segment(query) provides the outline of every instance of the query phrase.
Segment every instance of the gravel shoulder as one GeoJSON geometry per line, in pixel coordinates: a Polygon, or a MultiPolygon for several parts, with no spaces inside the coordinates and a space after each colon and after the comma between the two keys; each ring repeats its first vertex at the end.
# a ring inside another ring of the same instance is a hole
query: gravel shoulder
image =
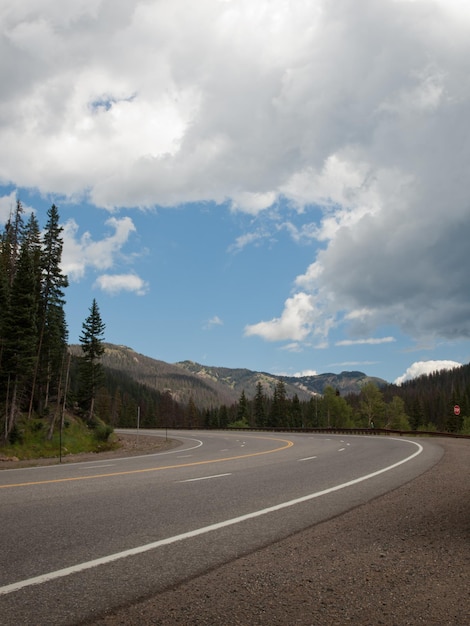
{"type": "Polygon", "coordinates": [[[463,626],[470,623],[470,439],[441,439],[440,443],[446,452],[438,464],[408,484],[338,517],[312,527],[287,539],[232,562],[141,602],[89,622],[97,626],[250,625],[340,626],[350,624],[365,626],[400,626],[425,624],[429,626],[463,626]]]}

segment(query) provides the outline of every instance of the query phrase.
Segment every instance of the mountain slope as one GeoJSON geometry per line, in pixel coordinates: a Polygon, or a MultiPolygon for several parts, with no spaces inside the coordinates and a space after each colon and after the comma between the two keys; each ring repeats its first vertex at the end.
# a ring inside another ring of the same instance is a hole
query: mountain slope
{"type": "MultiPolygon", "coordinates": [[[[295,394],[302,400],[307,400],[316,394],[322,394],[326,386],[331,386],[343,395],[350,393],[358,393],[365,383],[372,381],[381,386],[388,384],[384,380],[370,377],[361,372],[343,372],[339,374],[327,373],[314,376],[296,377],[278,376],[263,372],[258,372],[243,368],[232,368],[207,366],[191,361],[187,361],[171,364],[142,355],[125,346],[105,343],[105,352],[102,358],[103,367],[118,371],[124,372],[136,381],[160,392],[169,392],[175,401],[185,404],[192,400],[198,408],[207,408],[225,405],[229,406],[238,401],[243,390],[248,399],[255,397],[257,384],[261,382],[265,395],[272,396],[279,379],[284,382],[287,396],[291,397],[295,394]]],[[[81,345],[71,345],[70,349],[73,355],[82,356],[81,345]]]]}
{"type": "Polygon", "coordinates": [[[311,393],[315,393],[322,394],[328,385],[339,391],[341,395],[346,395],[350,393],[359,393],[362,387],[366,384],[371,382],[375,383],[378,387],[383,387],[388,384],[385,380],[375,377],[371,377],[359,371],[352,371],[350,372],[344,371],[339,374],[327,373],[317,375],[300,377],[291,377],[279,376],[285,382],[296,386],[311,393]]]}
{"type": "MultiPolygon", "coordinates": [[[[201,379],[213,382],[231,389],[235,394],[237,401],[243,390],[248,400],[255,396],[258,382],[261,382],[265,394],[269,396],[273,395],[275,387],[279,380],[284,377],[277,376],[262,372],[258,372],[242,368],[231,368],[208,366],[203,365],[190,361],[178,362],[177,365],[201,379]]],[[[303,389],[286,380],[286,392],[288,396],[292,396],[296,393],[301,400],[308,400],[312,395],[308,389],[303,389]]]]}
{"type": "Polygon", "coordinates": [[[300,400],[307,400],[315,394],[322,394],[327,386],[331,386],[343,395],[350,393],[359,393],[362,387],[369,382],[373,382],[380,387],[388,384],[385,380],[368,376],[360,371],[346,372],[339,374],[327,373],[313,376],[297,377],[291,377],[252,371],[247,369],[233,369],[222,367],[205,366],[191,361],[184,361],[177,364],[193,374],[205,380],[211,380],[228,386],[237,392],[237,398],[244,389],[247,399],[255,396],[257,383],[261,381],[266,395],[272,395],[277,382],[281,380],[285,383],[287,395],[290,397],[297,393],[300,400]]]}
{"type": "MultiPolygon", "coordinates": [[[[118,371],[124,372],[136,381],[160,392],[170,392],[173,399],[179,403],[186,404],[192,399],[198,408],[206,408],[223,404],[232,405],[238,398],[237,393],[228,386],[204,379],[192,374],[181,367],[145,356],[126,346],[105,343],[105,352],[101,360],[103,367],[118,371]]],[[[74,356],[82,356],[81,346],[73,345],[69,347],[74,356]]]]}

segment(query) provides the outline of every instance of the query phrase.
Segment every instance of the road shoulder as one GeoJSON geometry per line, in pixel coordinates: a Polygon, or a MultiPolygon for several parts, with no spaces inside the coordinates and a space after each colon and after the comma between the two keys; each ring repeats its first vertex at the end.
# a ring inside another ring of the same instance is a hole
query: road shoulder
{"type": "Polygon", "coordinates": [[[446,450],[439,463],[410,483],[336,518],[320,524],[137,604],[89,622],[100,626],[133,625],[156,625],[160,626],[216,624],[233,625],[340,625],[354,623],[366,626],[408,624],[434,626],[459,626],[470,622],[470,439],[443,439],[438,442],[446,450]]]}

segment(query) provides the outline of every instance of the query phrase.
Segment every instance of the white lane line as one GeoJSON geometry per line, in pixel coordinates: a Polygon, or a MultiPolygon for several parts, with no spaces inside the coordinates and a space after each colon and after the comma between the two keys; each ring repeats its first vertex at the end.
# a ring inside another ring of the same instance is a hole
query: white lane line
{"type": "Polygon", "coordinates": [[[299,459],[298,460],[299,462],[304,461],[313,460],[311,459],[315,459],[318,457],[316,456],[310,456],[312,457],[307,457],[299,459]]]}
{"type": "Polygon", "coordinates": [[[197,478],[189,479],[178,481],[178,482],[182,483],[199,481],[228,476],[233,475],[230,473],[223,473],[225,474],[214,475],[201,477],[197,478]]]}
{"type": "Polygon", "coordinates": [[[338,452],[341,452],[345,450],[347,448],[342,448],[338,449],[338,452]]]}
{"type": "Polygon", "coordinates": [[[116,464],[102,464],[104,465],[87,466],[83,467],[84,470],[93,469],[100,469],[104,467],[112,467],[116,464]]]}
{"type": "Polygon", "coordinates": [[[89,561],[0,587],[0,595],[5,595],[30,586],[41,584],[103,565],[125,558],[145,553],[158,548],[224,528],[299,504],[343,489],[373,478],[402,465],[422,453],[423,448],[419,443],[409,440],[395,439],[415,445],[419,449],[408,457],[389,466],[339,485],[256,511],[174,536],[89,561]]]}
{"type": "Polygon", "coordinates": [[[194,456],[189,454],[187,455],[180,455],[175,458],[186,458],[194,456]]]}

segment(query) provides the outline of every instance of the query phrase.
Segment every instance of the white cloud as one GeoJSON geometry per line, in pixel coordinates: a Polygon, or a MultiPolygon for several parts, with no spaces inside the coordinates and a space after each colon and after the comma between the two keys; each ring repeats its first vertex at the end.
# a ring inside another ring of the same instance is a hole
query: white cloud
{"type": "Polygon", "coordinates": [[[79,228],[75,220],[71,219],[64,224],[62,236],[64,242],[62,260],[62,271],[72,280],[80,280],[85,274],[87,268],[92,268],[100,271],[111,269],[121,255],[122,248],[127,242],[131,233],[136,230],[132,220],[128,217],[118,218],[112,217],[105,222],[111,228],[113,232],[99,241],[92,240],[90,233],[86,232],[79,236],[78,232],[79,228]]]}
{"type": "Polygon", "coordinates": [[[376,338],[370,338],[354,340],[340,340],[335,343],[336,346],[345,346],[368,345],[378,345],[382,344],[395,342],[397,340],[393,337],[389,336],[388,337],[376,338]]]}
{"type": "Polygon", "coordinates": [[[267,235],[262,231],[255,231],[257,232],[247,233],[236,238],[235,242],[228,248],[229,252],[237,253],[243,250],[247,246],[258,242],[263,239],[267,235]]]}
{"type": "Polygon", "coordinates": [[[12,191],[10,194],[6,195],[0,197],[0,223],[5,224],[9,218],[11,214],[13,214],[15,210],[16,205],[17,197],[16,191],[12,191]]]}
{"type": "Polygon", "coordinates": [[[295,377],[315,376],[317,375],[317,371],[315,370],[303,370],[292,375],[295,377]]]}
{"type": "Polygon", "coordinates": [[[8,220],[14,213],[16,209],[17,201],[19,199],[21,203],[23,210],[23,215],[24,221],[27,221],[29,215],[34,212],[34,209],[26,204],[18,198],[18,194],[16,190],[13,190],[9,195],[0,196],[0,224],[5,224],[8,220]]]}
{"type": "Polygon", "coordinates": [[[304,340],[312,333],[322,336],[327,333],[325,329],[329,323],[322,320],[317,308],[313,296],[305,293],[298,293],[286,300],[282,317],[245,326],[245,336],[257,335],[269,341],[280,341],[290,339],[296,341],[300,341],[304,340]],[[321,321],[321,325],[316,323],[321,321]]]}
{"type": "Polygon", "coordinates": [[[332,366],[337,367],[355,367],[369,365],[375,365],[379,362],[375,361],[369,361],[365,360],[367,361],[346,361],[332,364],[332,366]]]}
{"type": "Polygon", "coordinates": [[[203,326],[204,330],[209,330],[215,326],[219,326],[223,325],[223,322],[219,316],[216,315],[207,321],[207,323],[203,326]]]}
{"type": "MultiPolygon", "coordinates": [[[[106,208],[181,204],[209,200],[255,216],[285,200],[312,222],[292,234],[297,238],[313,237],[323,244],[307,269],[296,278],[294,292],[270,321],[247,325],[247,334],[280,341],[326,341],[330,327],[344,323],[355,337],[370,336],[379,326],[398,326],[411,337],[470,338],[470,282],[467,253],[470,230],[468,190],[469,139],[466,129],[470,104],[470,10],[464,0],[374,1],[362,0],[327,1],[243,0],[237,2],[166,0],[82,0],[67,4],[54,0],[5,0],[1,5],[0,64],[0,182],[86,199],[106,208]],[[350,311],[367,311],[367,315],[349,316],[350,311]]],[[[103,271],[110,269],[122,245],[117,235],[97,244],[69,227],[68,273],[76,279],[90,266],[103,271]]]]}
{"type": "Polygon", "coordinates": [[[147,283],[138,276],[134,274],[118,274],[114,275],[104,274],[98,277],[95,282],[94,285],[110,295],[115,295],[124,291],[137,293],[135,295],[145,295],[149,289],[147,283]]]}
{"type": "Polygon", "coordinates": [[[303,343],[297,342],[291,342],[293,343],[284,344],[281,349],[282,350],[288,352],[295,353],[299,353],[303,351],[304,345],[303,343]]]}
{"type": "Polygon", "coordinates": [[[398,377],[394,382],[395,384],[400,385],[407,380],[413,379],[425,374],[430,374],[437,371],[455,369],[453,368],[461,367],[462,364],[454,361],[446,360],[430,360],[428,361],[421,361],[413,363],[402,376],[398,377]]]}

